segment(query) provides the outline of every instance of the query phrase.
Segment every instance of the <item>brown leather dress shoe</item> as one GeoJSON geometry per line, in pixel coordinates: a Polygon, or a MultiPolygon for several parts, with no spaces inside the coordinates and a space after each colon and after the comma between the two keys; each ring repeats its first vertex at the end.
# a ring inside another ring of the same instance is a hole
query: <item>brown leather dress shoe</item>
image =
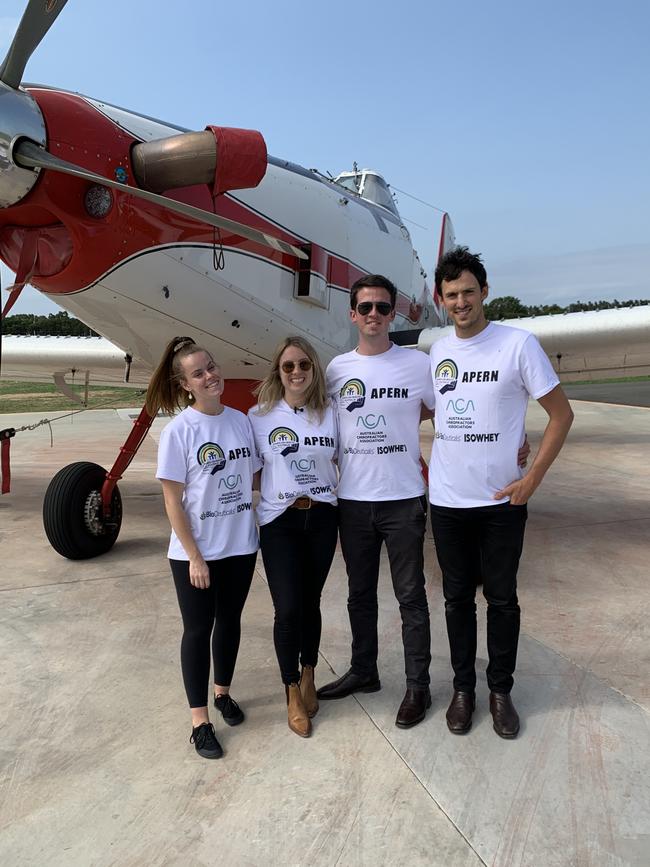
{"type": "Polygon", "coordinates": [[[305,708],[310,719],[315,716],[319,708],[319,704],[316,692],[314,680],[314,667],[310,665],[305,665],[302,669],[299,686],[305,708]]]}
{"type": "Polygon", "coordinates": [[[493,719],[493,727],[495,732],[502,738],[511,739],[516,737],[520,728],[520,721],[509,694],[490,692],[490,709],[493,719]]]}
{"type": "Polygon", "coordinates": [[[463,734],[469,731],[472,725],[472,714],[475,708],[475,694],[472,692],[460,691],[455,690],[452,699],[446,714],[446,720],[449,731],[455,734],[463,734]]]}
{"type": "Polygon", "coordinates": [[[285,686],[288,710],[288,727],[295,733],[304,738],[309,737],[311,733],[312,726],[303,702],[299,685],[296,683],[285,686]]]}
{"type": "Polygon", "coordinates": [[[409,728],[421,722],[425,717],[426,711],[431,705],[431,697],[429,689],[415,689],[407,688],[404,698],[400,706],[396,719],[396,726],[402,728],[409,728]]]}

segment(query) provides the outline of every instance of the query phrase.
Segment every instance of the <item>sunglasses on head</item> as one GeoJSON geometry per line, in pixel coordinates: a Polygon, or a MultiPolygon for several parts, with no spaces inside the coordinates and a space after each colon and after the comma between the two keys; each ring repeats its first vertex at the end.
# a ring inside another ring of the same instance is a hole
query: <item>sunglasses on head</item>
{"type": "Polygon", "coordinates": [[[356,307],[357,312],[362,315],[368,315],[374,307],[379,314],[383,316],[389,315],[392,311],[392,305],[388,302],[383,302],[362,302],[357,304],[356,307]]]}
{"type": "Polygon", "coordinates": [[[311,370],[314,364],[308,359],[302,359],[298,362],[290,361],[286,361],[282,362],[281,367],[282,371],[288,374],[292,372],[296,366],[297,367],[304,372],[311,370]]]}

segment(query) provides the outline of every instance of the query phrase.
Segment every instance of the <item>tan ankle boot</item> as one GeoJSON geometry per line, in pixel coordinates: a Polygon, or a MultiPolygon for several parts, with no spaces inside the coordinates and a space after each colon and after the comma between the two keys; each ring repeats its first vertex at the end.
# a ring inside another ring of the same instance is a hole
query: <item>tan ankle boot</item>
{"type": "Polygon", "coordinates": [[[309,665],[303,666],[300,681],[300,690],[305,708],[309,717],[314,717],[318,711],[319,707],[314,680],[314,667],[309,665]]]}
{"type": "Polygon", "coordinates": [[[303,702],[299,685],[294,683],[285,687],[288,709],[288,724],[290,729],[301,737],[309,737],[311,733],[311,723],[303,702]]]}

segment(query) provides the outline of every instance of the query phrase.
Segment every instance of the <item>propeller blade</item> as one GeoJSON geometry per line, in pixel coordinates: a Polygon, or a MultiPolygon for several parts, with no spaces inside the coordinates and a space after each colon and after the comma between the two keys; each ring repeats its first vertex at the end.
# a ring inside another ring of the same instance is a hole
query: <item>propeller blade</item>
{"type": "Polygon", "coordinates": [[[145,200],[180,214],[248,239],[262,245],[301,259],[308,259],[307,254],[301,249],[278,238],[243,224],[179,201],[175,200],[135,187],[106,178],[60,159],[54,156],[29,140],[21,140],[16,145],[12,154],[15,163],[24,168],[43,168],[68,174],[145,200]]]}
{"type": "Polygon", "coordinates": [[[27,62],[54,22],[66,4],[67,0],[30,0],[19,24],[14,38],[0,69],[0,80],[6,85],[14,89],[19,88],[27,62]]]}

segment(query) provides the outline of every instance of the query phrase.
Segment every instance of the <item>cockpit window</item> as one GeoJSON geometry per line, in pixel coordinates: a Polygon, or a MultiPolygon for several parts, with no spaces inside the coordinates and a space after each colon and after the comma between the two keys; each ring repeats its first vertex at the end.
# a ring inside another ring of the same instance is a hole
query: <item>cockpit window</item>
{"type": "Polygon", "coordinates": [[[388,185],[380,175],[369,171],[343,173],[334,179],[336,184],[367,200],[385,208],[399,218],[399,214],[388,185]]]}
{"type": "Polygon", "coordinates": [[[358,194],[361,186],[361,175],[356,175],[350,176],[340,177],[335,180],[337,184],[353,192],[358,194]]]}
{"type": "Polygon", "coordinates": [[[373,174],[365,173],[363,185],[361,192],[362,197],[374,202],[386,208],[398,217],[398,212],[387,184],[380,176],[373,174]]]}

